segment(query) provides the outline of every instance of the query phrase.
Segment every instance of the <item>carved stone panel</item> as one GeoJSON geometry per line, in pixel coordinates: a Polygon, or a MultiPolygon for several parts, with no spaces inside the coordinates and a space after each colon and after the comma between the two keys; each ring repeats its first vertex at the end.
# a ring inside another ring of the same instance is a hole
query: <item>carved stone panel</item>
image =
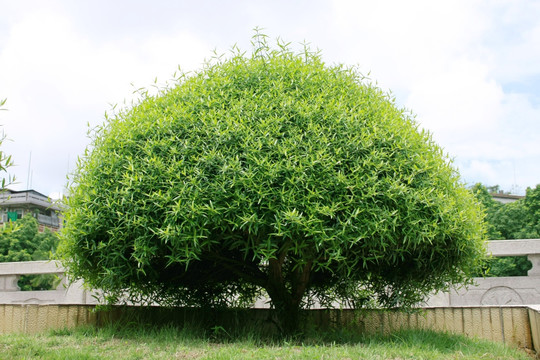
{"type": "Polygon", "coordinates": [[[490,289],[485,292],[481,299],[481,305],[521,305],[524,303],[520,295],[516,291],[509,287],[503,286],[499,286],[490,289]]]}

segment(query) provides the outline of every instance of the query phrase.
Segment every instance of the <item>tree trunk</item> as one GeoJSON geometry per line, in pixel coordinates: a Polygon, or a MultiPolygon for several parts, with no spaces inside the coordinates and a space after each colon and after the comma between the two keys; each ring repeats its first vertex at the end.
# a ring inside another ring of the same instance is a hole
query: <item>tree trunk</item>
{"type": "Polygon", "coordinates": [[[275,313],[277,318],[278,326],[283,335],[290,336],[297,334],[300,327],[300,305],[308,285],[311,266],[311,261],[303,266],[299,266],[293,275],[293,280],[290,285],[290,289],[287,288],[282,272],[282,266],[283,262],[278,259],[271,259],[269,262],[269,277],[266,289],[269,296],[275,309],[275,313]]]}
{"type": "Polygon", "coordinates": [[[290,303],[283,303],[280,305],[276,304],[275,309],[276,315],[280,329],[281,333],[286,336],[292,336],[297,335],[300,331],[300,309],[299,304],[288,302],[290,303]]]}

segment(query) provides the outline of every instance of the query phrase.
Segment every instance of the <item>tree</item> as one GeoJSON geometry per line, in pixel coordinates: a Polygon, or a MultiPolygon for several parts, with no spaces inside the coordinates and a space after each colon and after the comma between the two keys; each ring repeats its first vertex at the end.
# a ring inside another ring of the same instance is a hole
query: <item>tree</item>
{"type": "Polygon", "coordinates": [[[0,233],[0,262],[7,262],[30,261],[32,260],[32,255],[37,246],[33,241],[34,238],[38,231],[38,225],[36,220],[30,216],[26,216],[17,221],[17,226],[14,231],[0,233]]]}
{"type": "MultiPolygon", "coordinates": [[[[0,230],[0,262],[14,262],[25,261],[46,260],[50,259],[55,252],[58,242],[58,236],[46,228],[42,233],[38,232],[38,222],[33,216],[27,215],[16,222],[15,226],[8,227],[8,230],[0,230]]],[[[37,276],[22,276],[19,281],[19,285],[22,290],[37,290],[50,289],[55,281],[55,275],[39,275],[37,276]]]]}
{"type": "Polygon", "coordinates": [[[356,306],[375,303],[386,307],[411,306],[435,289],[447,289],[452,283],[466,283],[485,257],[482,213],[441,150],[426,132],[420,130],[410,114],[396,107],[391,97],[362,77],[354,68],[327,65],[306,47],[300,55],[278,42],[278,49],[269,49],[262,35],[258,34],[250,58],[235,51],[228,60],[217,59],[192,76],[181,74],[176,84],[154,96],[144,92],[139,102],[113,116],[93,132],[92,144],[80,160],[70,188],[69,206],[59,252],[72,277],[85,279],[89,285],[103,290],[111,302],[127,294],[134,301],[153,301],[168,305],[232,306],[249,304],[261,291],[269,296],[282,329],[288,333],[298,328],[298,310],[316,300],[327,306],[337,299],[356,306]]]}
{"type": "MultiPolygon", "coordinates": [[[[482,204],[486,213],[487,233],[488,239],[493,240],[530,239],[539,238],[540,231],[540,213],[536,212],[540,205],[540,184],[534,189],[529,188],[527,189],[525,198],[508,204],[503,204],[496,201],[491,197],[489,189],[498,187],[487,187],[481,184],[477,184],[471,188],[476,197],[482,204]]],[[[485,275],[490,276],[526,276],[529,269],[531,269],[532,265],[526,256],[518,256],[514,257],[503,257],[491,259],[487,267],[485,275]]]]}
{"type": "Polygon", "coordinates": [[[33,216],[27,215],[16,222],[16,226],[13,231],[7,232],[0,231],[0,262],[34,261],[35,260],[48,260],[55,253],[58,243],[58,236],[47,228],[42,232],[38,232],[38,222],[33,216]]]}
{"type": "Polygon", "coordinates": [[[504,238],[497,226],[498,222],[495,218],[498,210],[504,205],[494,200],[490,193],[489,189],[494,187],[486,187],[480,183],[476,183],[471,189],[471,191],[482,206],[486,214],[485,218],[487,233],[487,238],[490,240],[500,240],[504,238]]]}
{"type": "Polygon", "coordinates": [[[540,238],[540,183],[534,188],[527,188],[525,197],[524,202],[524,206],[527,212],[526,221],[526,226],[523,234],[519,234],[522,236],[526,236],[530,238],[540,238]]]}

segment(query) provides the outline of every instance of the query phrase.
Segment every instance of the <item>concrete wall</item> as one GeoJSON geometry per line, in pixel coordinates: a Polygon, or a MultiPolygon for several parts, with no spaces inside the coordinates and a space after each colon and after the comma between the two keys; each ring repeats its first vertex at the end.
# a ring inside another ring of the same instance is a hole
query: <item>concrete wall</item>
{"type": "Polygon", "coordinates": [[[81,305],[15,305],[5,304],[0,306],[0,334],[13,333],[25,333],[30,334],[43,332],[48,330],[70,328],[83,325],[91,325],[96,324],[96,313],[92,311],[94,307],[81,305]]]}
{"type": "Polygon", "coordinates": [[[522,348],[534,349],[528,311],[527,307],[463,307],[461,308],[427,308],[418,313],[411,313],[380,311],[369,311],[365,312],[352,310],[330,312],[330,317],[342,317],[335,322],[347,326],[357,326],[359,330],[371,333],[381,332],[387,334],[400,329],[428,329],[465,335],[469,337],[486,339],[492,341],[501,342],[522,348]]]}
{"type": "Polygon", "coordinates": [[[533,349],[540,353],[540,306],[531,306],[528,310],[529,319],[531,330],[531,336],[533,345],[533,349]]]}
{"type": "MultiPolygon", "coordinates": [[[[428,308],[416,313],[406,313],[390,311],[364,310],[306,310],[308,320],[320,328],[345,327],[355,331],[370,333],[382,333],[387,334],[400,329],[429,329],[448,332],[505,343],[516,347],[540,350],[540,308],[514,307],[465,307],[463,308],[428,308]]],[[[95,307],[91,305],[37,305],[5,304],[0,306],[0,334],[11,333],[37,333],[55,329],[72,328],[83,325],[98,325],[107,320],[118,321],[140,310],[146,312],[145,319],[182,319],[190,318],[222,319],[217,321],[225,321],[222,313],[216,315],[196,309],[176,309],[170,310],[158,308],[116,307],[110,312],[95,311],[95,307]]],[[[258,321],[268,318],[268,309],[248,309],[243,311],[242,324],[246,321],[258,321]]],[[[240,312],[228,312],[236,315],[240,312]]]]}

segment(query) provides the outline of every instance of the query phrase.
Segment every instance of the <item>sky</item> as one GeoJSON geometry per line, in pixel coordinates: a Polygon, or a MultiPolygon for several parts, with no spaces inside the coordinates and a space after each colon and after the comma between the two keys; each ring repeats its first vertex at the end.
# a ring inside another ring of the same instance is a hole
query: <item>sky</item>
{"type": "Polygon", "coordinates": [[[1,145],[0,150],[12,156],[15,165],[7,170],[17,181],[9,187],[15,190],[33,189],[54,198],[65,192],[68,174],[75,170],[78,158],[90,143],[88,131],[105,121],[105,113],[116,107],[129,107],[137,89],[165,85],[177,71],[197,71],[215,52],[227,54],[234,44],[249,53],[255,27],[263,28],[272,43],[278,37],[293,44],[307,43],[320,50],[326,63],[356,66],[381,88],[392,93],[398,106],[413,112],[420,127],[429,131],[459,171],[465,184],[499,185],[503,190],[518,194],[540,183],[540,0],[464,0],[442,1],[418,0],[297,0],[230,0],[152,0],[77,0],[0,0],[0,99],[8,99],[0,116],[1,129],[7,138],[1,145]]]}

